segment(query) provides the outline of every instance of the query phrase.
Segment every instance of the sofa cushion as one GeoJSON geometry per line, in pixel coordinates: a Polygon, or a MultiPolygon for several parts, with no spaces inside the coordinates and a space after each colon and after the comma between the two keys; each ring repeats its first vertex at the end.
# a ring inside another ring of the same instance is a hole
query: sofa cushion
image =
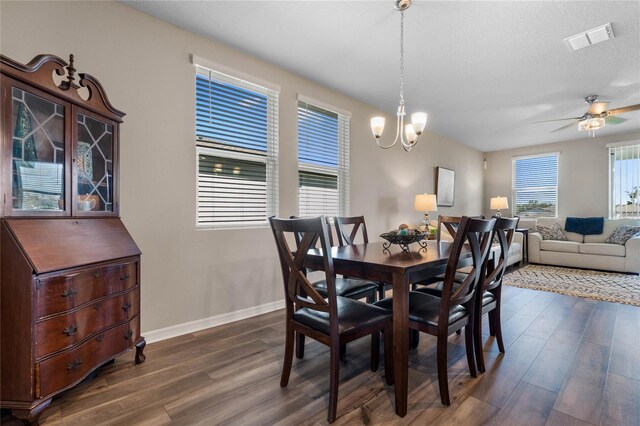
{"type": "Polygon", "coordinates": [[[619,256],[623,257],[626,255],[626,251],[625,246],[616,244],[600,243],[584,243],[579,246],[579,253],[590,254],[602,255],[609,256],[619,256]]]}
{"type": "Polygon", "coordinates": [[[542,235],[543,240],[548,240],[565,241],[566,237],[563,229],[557,222],[549,226],[539,225],[537,227],[538,232],[542,235]]]}
{"type": "Polygon", "coordinates": [[[588,235],[584,237],[584,243],[604,243],[607,237],[609,237],[615,230],[618,226],[623,225],[631,225],[640,226],[640,220],[636,219],[606,219],[604,222],[603,233],[598,235],[588,235]]]}
{"type": "MultiPolygon", "coordinates": [[[[565,220],[564,218],[537,218],[537,227],[542,226],[555,226],[556,223],[564,230],[565,220]]],[[[576,233],[564,231],[565,239],[568,241],[573,241],[581,243],[584,242],[584,235],[576,233]]]]}
{"type": "Polygon", "coordinates": [[[541,250],[548,251],[553,251],[573,253],[579,253],[580,243],[569,241],[544,240],[543,240],[540,245],[541,250]]]}
{"type": "Polygon", "coordinates": [[[640,233],[640,226],[624,225],[620,225],[605,241],[606,243],[610,243],[622,245],[626,244],[626,241],[640,233]]]}

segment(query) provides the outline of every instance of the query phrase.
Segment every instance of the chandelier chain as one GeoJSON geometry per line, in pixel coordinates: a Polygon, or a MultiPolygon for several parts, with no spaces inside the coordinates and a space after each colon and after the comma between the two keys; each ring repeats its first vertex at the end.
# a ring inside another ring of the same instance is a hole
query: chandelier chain
{"type": "Polygon", "coordinates": [[[401,20],[400,43],[400,104],[404,106],[404,98],[403,94],[404,82],[404,9],[401,12],[401,20]]]}

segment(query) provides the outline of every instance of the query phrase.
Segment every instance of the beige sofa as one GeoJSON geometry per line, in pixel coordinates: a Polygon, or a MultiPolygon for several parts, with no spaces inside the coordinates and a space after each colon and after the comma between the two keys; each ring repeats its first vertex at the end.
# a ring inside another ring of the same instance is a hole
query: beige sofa
{"type": "Polygon", "coordinates": [[[539,218],[536,223],[531,221],[521,222],[530,228],[528,247],[528,258],[530,263],[613,271],[631,273],[640,273],[640,237],[635,237],[627,241],[626,245],[604,243],[606,239],[619,226],[624,224],[633,225],[640,225],[640,220],[634,219],[605,219],[603,233],[598,235],[583,235],[564,231],[568,241],[543,240],[541,234],[535,231],[535,225],[549,226],[558,222],[564,230],[565,218],[539,218]]]}

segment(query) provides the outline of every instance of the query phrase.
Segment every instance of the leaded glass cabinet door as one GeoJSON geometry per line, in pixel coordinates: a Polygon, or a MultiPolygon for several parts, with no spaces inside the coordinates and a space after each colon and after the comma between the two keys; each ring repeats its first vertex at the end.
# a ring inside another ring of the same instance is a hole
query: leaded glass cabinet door
{"type": "Polygon", "coordinates": [[[94,215],[117,214],[117,205],[116,200],[117,190],[114,179],[117,156],[117,127],[115,123],[82,110],[78,110],[73,150],[74,184],[73,204],[74,215],[94,215]]]}
{"type": "Polygon", "coordinates": [[[5,134],[5,139],[10,145],[10,164],[4,163],[10,173],[11,189],[4,194],[10,194],[11,200],[4,200],[6,210],[15,215],[25,216],[42,214],[53,215],[70,215],[68,200],[65,188],[67,188],[66,152],[67,128],[65,124],[65,116],[69,109],[68,104],[15,82],[11,81],[3,87],[4,96],[10,96],[10,106],[4,114],[10,114],[9,135],[5,134]]]}

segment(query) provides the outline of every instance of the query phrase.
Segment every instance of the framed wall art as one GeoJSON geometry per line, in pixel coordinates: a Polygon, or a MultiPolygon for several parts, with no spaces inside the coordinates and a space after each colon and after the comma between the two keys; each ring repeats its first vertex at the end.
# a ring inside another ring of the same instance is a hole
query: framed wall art
{"type": "Polygon", "coordinates": [[[449,207],[454,205],[455,183],[455,171],[441,167],[437,167],[437,206],[447,206],[449,207]]]}

